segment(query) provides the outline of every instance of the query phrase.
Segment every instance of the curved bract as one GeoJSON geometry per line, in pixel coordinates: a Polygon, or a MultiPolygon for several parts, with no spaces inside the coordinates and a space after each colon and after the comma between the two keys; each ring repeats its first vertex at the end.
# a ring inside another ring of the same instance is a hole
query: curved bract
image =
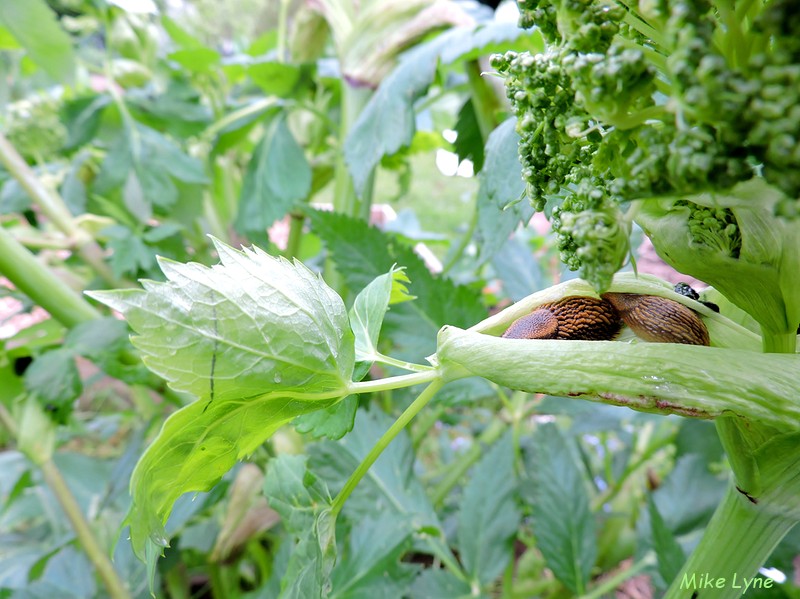
{"type": "Polygon", "coordinates": [[[518,340],[500,338],[446,326],[440,331],[437,357],[446,374],[454,378],[477,375],[503,386],[532,393],[582,397],[644,411],[709,419],[728,413],[770,424],[779,429],[800,429],[800,385],[795,374],[800,370],[800,355],[775,355],[743,350],[661,343],[631,343],[611,341],[518,340]]]}

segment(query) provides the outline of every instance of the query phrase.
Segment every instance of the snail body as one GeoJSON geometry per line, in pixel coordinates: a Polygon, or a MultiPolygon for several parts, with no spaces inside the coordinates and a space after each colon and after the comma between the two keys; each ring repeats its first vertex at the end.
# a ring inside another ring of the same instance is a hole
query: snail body
{"type": "Polygon", "coordinates": [[[682,304],[663,297],[625,293],[605,293],[600,299],[586,296],[572,296],[559,301],[541,305],[531,313],[515,320],[502,336],[506,338],[519,339],[604,340],[611,340],[618,334],[624,324],[633,330],[635,334],[646,341],[700,345],[710,345],[707,328],[700,317],[693,311],[682,304]]]}
{"type": "Polygon", "coordinates": [[[695,312],[681,303],[663,297],[623,293],[607,293],[601,296],[615,307],[624,323],[633,330],[636,335],[647,341],[710,346],[709,335],[706,326],[695,312]]]}
{"type": "Polygon", "coordinates": [[[612,340],[620,331],[622,324],[618,313],[611,303],[605,300],[586,296],[572,296],[556,302],[544,304],[531,313],[516,320],[504,333],[502,337],[520,339],[602,340],[612,340]]]}

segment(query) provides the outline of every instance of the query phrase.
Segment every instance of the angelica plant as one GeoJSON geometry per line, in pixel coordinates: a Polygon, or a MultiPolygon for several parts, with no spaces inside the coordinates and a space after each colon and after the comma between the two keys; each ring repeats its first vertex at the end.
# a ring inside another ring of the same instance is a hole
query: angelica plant
{"type": "MultiPolygon", "coordinates": [[[[732,3],[701,0],[666,0],[644,3],[585,0],[520,0],[521,25],[538,27],[548,46],[540,55],[510,52],[493,57],[493,66],[504,76],[507,93],[516,114],[522,172],[533,207],[550,214],[564,264],[582,274],[599,293],[612,286],[613,275],[628,260],[630,227],[635,221],[650,237],[659,255],[672,266],[713,286],[725,298],[724,314],[742,311],[758,323],[763,352],[795,354],[800,310],[800,132],[800,18],[792,1],[732,3]]],[[[683,572],[715,570],[720,576],[754,571],[784,534],[797,522],[798,502],[768,502],[785,491],[799,460],[795,444],[780,466],[767,465],[787,435],[796,440],[797,418],[789,418],[779,424],[722,417],[716,423],[735,475],[735,484],[683,572]],[[711,557],[734,540],[724,531],[736,528],[742,551],[727,555],[724,564],[711,557]],[[765,471],[783,472],[766,483],[765,471]],[[752,543],[741,543],[744,529],[752,543]],[[776,525],[778,515],[789,517],[776,525]]],[[[768,357],[764,367],[774,372],[780,368],[777,355],[768,357]]],[[[730,375],[728,367],[712,373],[722,381],[730,375]]],[[[728,591],[712,591],[702,596],[727,596],[728,591]]],[[[743,393],[743,400],[756,403],[760,398],[743,393]]]]}
{"type": "MultiPolygon", "coordinates": [[[[684,572],[710,572],[719,577],[751,577],[787,531],[800,520],[800,413],[796,332],[800,316],[800,224],[797,137],[800,114],[793,103],[800,89],[799,26],[789,1],[735,6],[688,1],[642,3],[642,8],[592,0],[565,0],[521,3],[523,23],[537,26],[548,43],[541,53],[510,53],[494,58],[517,116],[522,171],[533,208],[550,213],[563,261],[584,276],[538,292],[465,330],[452,323],[439,331],[434,354],[413,362],[381,354],[379,340],[384,316],[393,304],[410,300],[404,273],[395,267],[366,285],[348,311],[342,298],[302,264],[275,258],[257,249],[237,250],[216,241],[220,264],[211,267],[161,260],[165,282],[144,281],[144,289],[91,292],[91,296],[123,314],[135,332],[133,340],[148,367],[194,400],[171,416],[139,461],[131,480],[130,536],[135,552],[151,564],[169,540],[167,521],[177,499],[185,493],[210,490],[236,462],[249,455],[282,426],[310,414],[338,439],[354,425],[356,395],[426,385],[399,417],[371,440],[340,444],[354,459],[335,494],[298,459],[278,461],[264,486],[270,502],[296,540],[281,596],[320,597],[350,580],[352,563],[337,563],[337,517],[383,452],[446,384],[478,375],[502,388],[598,401],[649,413],[715,420],[734,475],[726,496],[684,572]],[[599,305],[608,296],[646,298],[632,321],[657,334],[628,343],[615,338],[618,321],[606,336],[519,339],[505,334],[521,318],[578,296],[576,304],[599,305]],[[721,313],[655,278],[617,272],[630,254],[629,236],[634,221],[648,233],[664,260],[714,286],[721,313]],[[702,334],[660,338],[665,326],[656,307],[687,314],[702,334]],[[362,380],[376,362],[408,373],[362,380]]],[[[460,518],[457,542],[448,538],[422,488],[414,492],[416,510],[403,524],[405,537],[444,566],[461,595],[486,593],[511,559],[512,550],[484,560],[478,540],[494,535],[498,548],[508,544],[519,522],[507,483],[514,466],[508,451],[497,473],[491,460],[482,468],[492,485],[470,485],[463,491],[472,510],[460,518]],[[506,515],[500,527],[482,520],[489,512],[506,515]],[[488,500],[505,509],[481,510],[488,500]]],[[[538,549],[561,585],[577,596],[588,591],[596,555],[579,547],[595,540],[587,498],[575,499],[582,525],[562,536],[541,534],[538,549]],[[559,553],[562,537],[575,553],[572,562],[559,553]]],[[[733,596],[731,587],[702,593],[703,597],[733,596]]],[[[572,494],[582,492],[580,474],[570,473],[572,494]]],[[[536,488],[539,500],[559,493],[536,488]]],[[[535,514],[557,502],[534,505],[535,514]]],[[[676,585],[669,597],[686,596],[676,585]]],[[[419,326],[418,318],[403,320],[404,325],[419,326]]],[[[433,493],[436,503],[451,488],[433,493]]]]}

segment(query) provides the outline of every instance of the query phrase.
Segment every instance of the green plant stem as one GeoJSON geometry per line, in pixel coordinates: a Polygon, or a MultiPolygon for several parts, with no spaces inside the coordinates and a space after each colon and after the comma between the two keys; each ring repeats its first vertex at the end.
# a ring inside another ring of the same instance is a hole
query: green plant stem
{"type": "Polygon", "coordinates": [[[628,568],[621,570],[608,578],[604,578],[600,584],[587,593],[583,594],[579,599],[599,599],[605,595],[612,592],[622,583],[638,574],[654,562],[653,555],[649,554],[628,568]]]}
{"type": "Polygon", "coordinates": [[[67,485],[60,472],[52,460],[48,459],[39,465],[45,481],[54,494],[65,513],[84,550],[103,581],[112,599],[129,599],[131,595],[117,573],[105,552],[99,545],[74,496],[67,485]]]}
{"type": "Polygon", "coordinates": [[[395,366],[395,367],[414,372],[420,372],[434,370],[434,368],[430,366],[400,360],[384,355],[379,352],[375,352],[374,360],[386,365],[395,366]]]}
{"type": "Polygon", "coordinates": [[[478,210],[476,206],[472,213],[468,227],[459,241],[458,245],[450,255],[442,270],[442,275],[447,274],[458,262],[461,258],[472,240],[473,236],[478,220],[478,210]]]}
{"type": "Polygon", "coordinates": [[[696,580],[705,574],[715,580],[721,578],[725,581],[720,588],[703,588],[698,595],[704,599],[719,599],[739,597],[743,594],[745,578],[750,579],[755,575],[765,559],[794,524],[794,520],[770,513],[752,504],[730,484],[722,503],[716,511],[699,544],[665,595],[665,599],[684,599],[691,594],[691,587],[686,588],[694,575],[696,580]]]}
{"type": "Polygon", "coordinates": [[[299,256],[305,218],[303,214],[296,212],[291,212],[289,216],[289,231],[286,249],[285,248],[284,255],[287,258],[297,257],[299,256]]]}
{"type": "Polygon", "coordinates": [[[207,140],[211,140],[225,129],[225,128],[239,120],[266,110],[269,108],[278,104],[278,100],[274,97],[267,97],[256,100],[249,104],[241,108],[229,113],[208,126],[203,132],[201,136],[207,140]]]}
{"type": "Polygon", "coordinates": [[[76,224],[63,199],[54,191],[45,186],[8,140],[0,132],[0,161],[26,192],[46,217],[62,232],[68,237],[72,246],[86,263],[90,265],[99,276],[112,287],[122,287],[126,284],[115,277],[103,259],[102,250],[88,234],[76,224]]]}
{"type": "Polygon", "coordinates": [[[764,353],[785,353],[792,354],[796,352],[797,336],[794,331],[789,333],[763,334],[762,340],[764,353]]]}
{"type": "Polygon", "coordinates": [[[449,467],[447,473],[431,493],[431,500],[434,506],[439,506],[444,500],[453,487],[459,482],[469,469],[473,465],[478,461],[483,454],[486,446],[490,445],[502,436],[508,424],[496,418],[483,432],[474,444],[449,467]]]}
{"type": "Polygon", "coordinates": [[[425,415],[421,416],[416,425],[411,435],[412,446],[416,449],[426,436],[430,429],[434,427],[436,423],[443,414],[446,406],[438,405],[427,411],[425,415]]]}
{"type": "Polygon", "coordinates": [[[287,40],[288,18],[289,8],[291,4],[291,0],[280,0],[279,9],[277,35],[277,46],[276,51],[278,62],[286,62],[288,58],[287,53],[287,40]]]}
{"type": "Polygon", "coordinates": [[[51,314],[54,318],[69,328],[81,323],[101,316],[88,302],[40,263],[35,256],[15,240],[8,231],[0,226],[0,272],[20,290],[51,314]]]}
{"type": "MultiPolygon", "coordinates": [[[[339,150],[335,168],[334,196],[333,203],[335,212],[357,218],[365,213],[363,204],[367,203],[371,204],[371,184],[366,185],[362,198],[358,198],[355,192],[350,174],[346,164],[344,153],[344,144],[350,130],[372,95],[372,90],[367,88],[357,88],[343,81],[342,94],[342,115],[339,134],[339,150]]],[[[368,209],[365,214],[370,214],[368,209]]]]}
{"type": "Polygon", "coordinates": [[[476,118],[484,143],[495,128],[499,124],[495,116],[502,106],[495,91],[488,82],[483,79],[481,65],[477,60],[472,60],[465,63],[465,69],[471,94],[471,100],[476,118]]]}
{"type": "Polygon", "coordinates": [[[334,518],[339,514],[346,501],[358,484],[381,454],[392,441],[433,397],[444,384],[444,379],[438,378],[430,383],[375,444],[369,453],[359,465],[347,481],[333,502],[331,511],[334,518]]]}
{"type": "Polygon", "coordinates": [[[348,394],[374,392],[394,389],[411,386],[417,384],[427,383],[442,378],[442,374],[437,370],[428,370],[428,371],[396,376],[372,381],[356,382],[351,383],[347,390],[348,394]]]}
{"type": "Polygon", "coordinates": [[[13,438],[17,438],[18,430],[15,420],[4,404],[0,402],[0,422],[8,431],[13,438]]]}
{"type": "Polygon", "coordinates": [[[674,436],[665,436],[657,440],[646,448],[640,456],[632,463],[627,466],[625,470],[615,482],[613,486],[609,488],[603,493],[595,498],[593,502],[592,509],[594,512],[600,510],[604,504],[613,500],[624,487],[627,480],[653,457],[659,451],[671,445],[674,441],[674,436]]]}

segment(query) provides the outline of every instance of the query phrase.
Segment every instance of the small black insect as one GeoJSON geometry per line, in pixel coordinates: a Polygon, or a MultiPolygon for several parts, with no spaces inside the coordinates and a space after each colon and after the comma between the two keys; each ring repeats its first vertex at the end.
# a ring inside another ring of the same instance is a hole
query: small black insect
{"type": "Polygon", "coordinates": [[[715,312],[719,313],[720,309],[715,303],[701,300],[698,292],[685,282],[679,282],[674,287],[674,291],[679,294],[699,302],[703,304],[715,312]]]}

